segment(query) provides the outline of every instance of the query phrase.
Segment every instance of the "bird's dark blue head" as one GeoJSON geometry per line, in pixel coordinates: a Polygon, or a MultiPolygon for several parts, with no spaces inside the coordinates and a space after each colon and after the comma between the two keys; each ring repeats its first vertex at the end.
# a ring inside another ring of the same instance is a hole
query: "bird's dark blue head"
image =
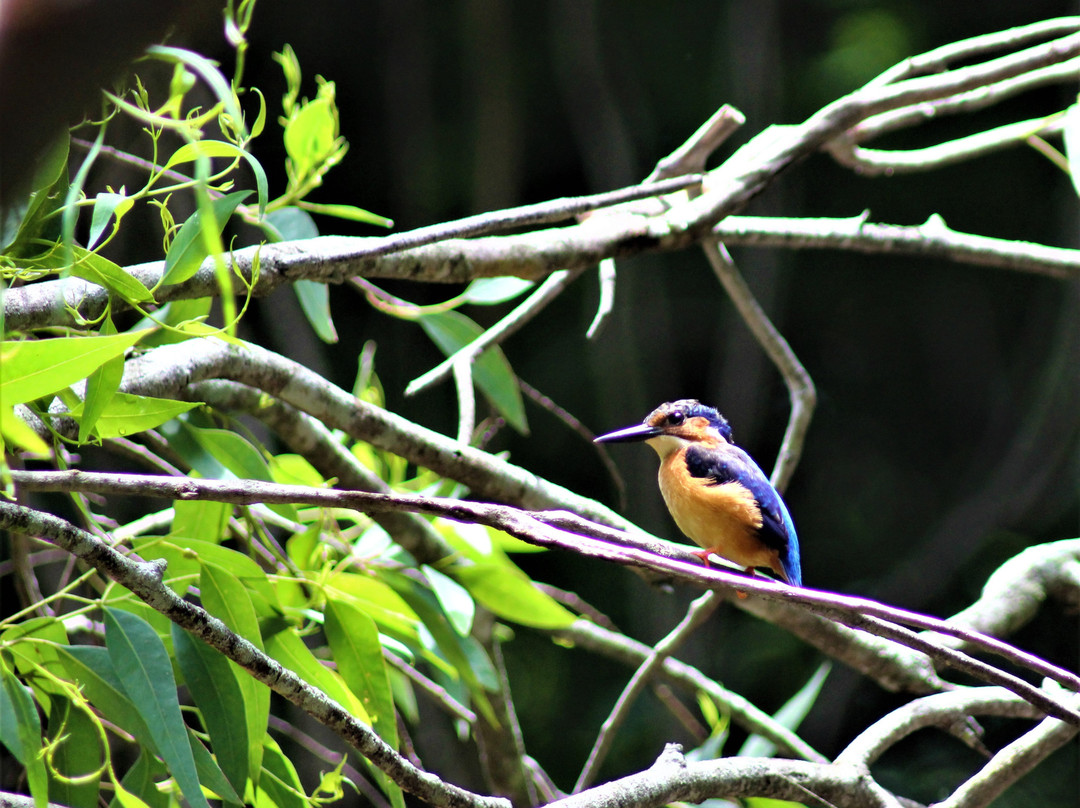
{"type": "Polygon", "coordinates": [[[642,424],[613,432],[596,438],[596,442],[650,441],[660,438],[671,438],[682,444],[691,443],[714,445],[722,442],[733,443],[732,430],[728,422],[717,410],[694,399],[683,399],[662,404],[646,417],[642,424]]]}

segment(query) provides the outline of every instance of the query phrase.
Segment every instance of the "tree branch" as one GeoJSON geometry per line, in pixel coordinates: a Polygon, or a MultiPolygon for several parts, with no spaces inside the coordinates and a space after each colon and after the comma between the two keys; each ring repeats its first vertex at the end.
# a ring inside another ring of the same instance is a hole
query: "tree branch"
{"type": "MultiPolygon", "coordinates": [[[[621,545],[567,532],[546,523],[546,514],[502,506],[433,497],[376,494],[282,485],[249,480],[239,482],[75,471],[34,472],[12,471],[12,480],[23,490],[86,491],[104,494],[129,494],[186,500],[206,500],[244,504],[255,502],[349,508],[367,513],[383,510],[406,509],[494,527],[530,543],[651,570],[699,586],[718,587],[806,606],[855,627],[917,649],[937,661],[957,668],[984,681],[1006,687],[1055,717],[1080,727],[1080,712],[1015,676],[974,659],[967,654],[937,644],[887,621],[912,622],[950,634],[957,630],[946,623],[863,599],[787,586],[653,554],[636,538],[623,533],[621,545]]],[[[1077,675],[1041,661],[1038,667],[1066,686],[1076,687],[1077,675]]],[[[992,652],[1001,650],[1001,641],[970,633],[967,641],[992,652]]],[[[1028,656],[1014,648],[1010,658],[1021,661],[1028,656]]],[[[565,525],[565,514],[557,518],[565,525]]]]}

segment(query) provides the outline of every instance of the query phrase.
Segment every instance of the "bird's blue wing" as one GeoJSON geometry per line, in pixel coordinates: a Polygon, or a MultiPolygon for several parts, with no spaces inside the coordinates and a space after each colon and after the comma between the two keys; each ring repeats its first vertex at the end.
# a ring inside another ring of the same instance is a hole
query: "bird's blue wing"
{"type": "Polygon", "coordinates": [[[801,586],[801,565],[798,541],[794,525],[786,506],[763,472],[746,452],[735,446],[727,445],[717,449],[692,446],[686,450],[686,466],[693,477],[709,477],[717,484],[735,482],[747,488],[755,498],[761,513],[762,524],[758,535],[766,546],[778,550],[781,564],[790,584],[801,586]]]}

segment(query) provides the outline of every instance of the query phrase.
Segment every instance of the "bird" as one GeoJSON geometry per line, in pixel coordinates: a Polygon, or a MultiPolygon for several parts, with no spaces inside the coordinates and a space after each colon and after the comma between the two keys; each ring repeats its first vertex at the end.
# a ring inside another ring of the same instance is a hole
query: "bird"
{"type": "Polygon", "coordinates": [[[765,568],[790,586],[802,586],[801,560],[796,530],[785,503],[761,469],[743,449],[734,444],[732,427],[718,410],[695,399],[684,399],[661,404],[639,424],[596,437],[595,443],[646,442],[660,455],[658,482],[665,504],[681,531],[703,549],[694,553],[707,567],[712,553],[744,568],[751,577],[757,568],[765,568]]]}

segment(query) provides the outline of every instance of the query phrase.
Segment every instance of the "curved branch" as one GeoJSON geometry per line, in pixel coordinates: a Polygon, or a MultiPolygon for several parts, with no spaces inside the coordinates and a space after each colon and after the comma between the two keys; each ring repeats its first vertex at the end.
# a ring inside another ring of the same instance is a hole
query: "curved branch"
{"type": "Polygon", "coordinates": [[[781,492],[785,489],[799,461],[805,437],[816,403],[816,391],[812,379],[784,337],[769,319],[749,288],[724,245],[708,238],[702,245],[709,262],[741,316],[766,354],[781,374],[788,389],[791,411],[777,460],[770,480],[781,492]]]}
{"type": "Polygon", "coordinates": [[[658,760],[647,770],[603,784],[587,791],[550,803],[548,808],[652,808],[674,802],[699,803],[712,798],[768,797],[815,805],[826,805],[838,808],[901,808],[901,803],[863,771],[850,767],[770,758],[727,758],[698,762],[686,761],[678,744],[669,744],[658,760]]]}

